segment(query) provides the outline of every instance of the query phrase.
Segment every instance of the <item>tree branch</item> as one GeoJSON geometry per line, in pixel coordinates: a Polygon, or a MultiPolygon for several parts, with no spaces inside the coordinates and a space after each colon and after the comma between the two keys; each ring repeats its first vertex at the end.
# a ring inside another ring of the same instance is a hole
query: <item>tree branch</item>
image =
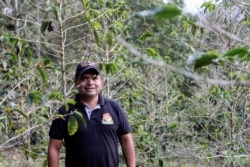
{"type": "Polygon", "coordinates": [[[244,81],[226,80],[220,80],[216,79],[206,78],[190,72],[184,70],[168,64],[162,61],[158,61],[151,58],[144,54],[143,54],[136,49],[130,44],[120,37],[116,37],[117,41],[131,53],[136,56],[141,58],[148,63],[153,65],[165,67],[169,70],[176,73],[184,75],[184,76],[194,80],[197,82],[204,82],[212,85],[225,86],[229,87],[236,86],[245,86],[249,87],[250,85],[250,81],[244,81]]]}

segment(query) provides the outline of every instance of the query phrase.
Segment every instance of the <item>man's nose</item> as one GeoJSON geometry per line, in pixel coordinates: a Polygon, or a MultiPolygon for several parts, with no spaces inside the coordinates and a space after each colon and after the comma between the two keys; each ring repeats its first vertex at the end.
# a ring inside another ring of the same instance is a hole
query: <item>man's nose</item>
{"type": "Polygon", "coordinates": [[[93,79],[91,78],[90,77],[87,81],[88,84],[93,84],[93,79]]]}

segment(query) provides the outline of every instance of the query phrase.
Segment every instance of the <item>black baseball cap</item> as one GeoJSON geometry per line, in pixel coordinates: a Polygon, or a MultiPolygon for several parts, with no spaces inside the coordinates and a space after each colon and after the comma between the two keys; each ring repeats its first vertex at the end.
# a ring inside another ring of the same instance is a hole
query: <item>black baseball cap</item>
{"type": "Polygon", "coordinates": [[[76,78],[81,75],[85,73],[86,71],[90,70],[90,69],[95,71],[98,76],[100,73],[99,67],[98,64],[94,63],[86,62],[82,62],[78,64],[76,70],[75,74],[75,78],[76,78]]]}

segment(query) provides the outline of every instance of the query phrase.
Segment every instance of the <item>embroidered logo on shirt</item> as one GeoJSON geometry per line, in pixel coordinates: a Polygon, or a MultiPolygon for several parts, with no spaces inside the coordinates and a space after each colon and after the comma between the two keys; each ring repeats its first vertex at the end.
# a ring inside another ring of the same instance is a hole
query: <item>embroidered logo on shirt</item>
{"type": "Polygon", "coordinates": [[[110,114],[111,113],[104,113],[102,119],[102,124],[114,124],[112,117],[110,114]]]}

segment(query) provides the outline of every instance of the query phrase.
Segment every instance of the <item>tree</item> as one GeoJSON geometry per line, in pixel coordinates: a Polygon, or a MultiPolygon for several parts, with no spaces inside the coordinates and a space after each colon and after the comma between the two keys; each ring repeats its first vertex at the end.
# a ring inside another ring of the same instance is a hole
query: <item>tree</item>
{"type": "MultiPolygon", "coordinates": [[[[138,166],[175,166],[179,165],[208,166],[243,166],[248,164],[249,151],[248,146],[249,114],[248,87],[248,61],[249,53],[247,32],[249,31],[249,12],[247,8],[248,2],[224,1],[218,4],[207,2],[203,4],[203,10],[198,17],[179,14],[184,2],[175,0],[165,4],[160,1],[108,1],[31,1],[23,0],[21,1],[2,1],[0,6],[4,9],[0,19],[1,33],[1,61],[0,72],[1,87],[0,105],[1,111],[0,122],[1,150],[17,147],[28,160],[33,159],[38,163],[38,155],[45,161],[48,133],[48,124],[57,116],[55,112],[60,105],[73,102],[69,100],[76,92],[73,88],[74,67],[81,60],[99,62],[103,73],[105,83],[103,94],[108,97],[112,97],[120,101],[127,113],[132,126],[138,158],[138,166]],[[186,64],[187,59],[190,64],[186,64]]],[[[23,166],[29,165],[27,160],[23,166]]]]}

